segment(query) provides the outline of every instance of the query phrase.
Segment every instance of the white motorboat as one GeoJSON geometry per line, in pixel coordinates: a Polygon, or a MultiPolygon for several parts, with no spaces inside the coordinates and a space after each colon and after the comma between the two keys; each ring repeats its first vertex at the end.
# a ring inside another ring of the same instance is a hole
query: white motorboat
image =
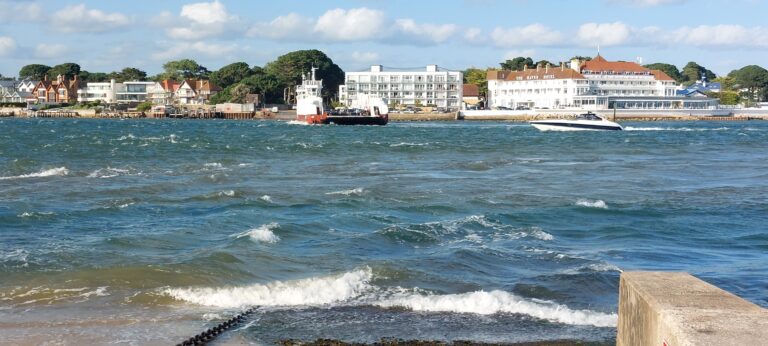
{"type": "Polygon", "coordinates": [[[575,119],[560,119],[542,120],[530,121],[530,124],[541,131],[590,131],[613,130],[623,130],[622,126],[617,123],[603,119],[603,118],[593,113],[589,112],[588,113],[577,115],[575,119]]]}

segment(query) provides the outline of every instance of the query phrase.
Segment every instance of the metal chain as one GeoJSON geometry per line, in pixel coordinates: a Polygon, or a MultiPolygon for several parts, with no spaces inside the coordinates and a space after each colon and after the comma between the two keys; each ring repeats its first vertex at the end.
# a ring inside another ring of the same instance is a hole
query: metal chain
{"type": "Polygon", "coordinates": [[[213,340],[226,331],[235,327],[246,320],[252,314],[256,311],[256,307],[253,307],[223,322],[212,328],[210,328],[176,345],[179,346],[200,345],[204,345],[213,340]]]}

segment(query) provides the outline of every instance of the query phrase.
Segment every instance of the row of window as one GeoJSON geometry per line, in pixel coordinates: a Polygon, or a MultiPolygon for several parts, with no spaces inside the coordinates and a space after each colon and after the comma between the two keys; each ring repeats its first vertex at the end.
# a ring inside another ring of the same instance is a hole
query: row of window
{"type": "Polygon", "coordinates": [[[363,75],[347,75],[347,83],[367,83],[376,82],[383,83],[387,82],[392,83],[414,83],[435,82],[439,83],[444,82],[459,82],[461,78],[457,75],[453,74],[447,75],[444,74],[440,75],[381,75],[377,76],[363,75]]]}

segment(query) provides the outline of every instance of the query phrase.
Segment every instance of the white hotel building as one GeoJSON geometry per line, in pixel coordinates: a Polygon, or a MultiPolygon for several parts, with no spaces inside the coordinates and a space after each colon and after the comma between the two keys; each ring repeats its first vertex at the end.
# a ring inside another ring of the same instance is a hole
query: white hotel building
{"type": "Polygon", "coordinates": [[[339,86],[339,101],[349,107],[359,95],[366,95],[383,99],[389,104],[433,106],[458,110],[462,101],[463,72],[443,70],[436,65],[428,65],[425,71],[385,71],[381,65],[372,65],[370,71],[345,73],[345,83],[339,86]]]}
{"type": "Polygon", "coordinates": [[[718,100],[705,97],[676,97],[677,83],[661,70],[651,70],[633,62],[610,62],[599,55],[593,59],[585,62],[572,60],[569,68],[563,65],[556,67],[547,66],[515,71],[489,70],[487,75],[488,85],[488,107],[508,107],[513,109],[521,107],[548,109],[579,108],[590,109],[628,108],[633,109],[705,109],[717,107],[718,100]]]}

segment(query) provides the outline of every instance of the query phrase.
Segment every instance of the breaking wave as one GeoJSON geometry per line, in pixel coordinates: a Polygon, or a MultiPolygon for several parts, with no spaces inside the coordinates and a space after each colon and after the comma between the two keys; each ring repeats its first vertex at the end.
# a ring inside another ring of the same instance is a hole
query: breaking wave
{"type": "Polygon", "coordinates": [[[576,203],[577,206],[580,206],[594,208],[606,209],[608,208],[607,204],[603,201],[601,200],[597,200],[593,201],[586,199],[579,199],[576,203]]]}
{"type": "Polygon", "coordinates": [[[236,238],[249,237],[253,240],[258,242],[267,243],[276,243],[281,240],[278,236],[274,234],[273,230],[279,227],[279,224],[275,223],[268,223],[270,224],[263,225],[257,228],[251,229],[245,232],[241,233],[235,235],[236,238]]]}
{"type": "Polygon", "coordinates": [[[86,177],[91,178],[110,178],[120,176],[118,175],[129,173],[129,170],[125,169],[120,169],[108,167],[102,169],[98,169],[91,173],[86,177]]]}
{"type": "Polygon", "coordinates": [[[264,284],[228,287],[178,288],[166,288],[161,293],[175,299],[199,305],[223,308],[236,308],[245,306],[282,307],[339,305],[350,306],[374,306],[384,308],[404,308],[415,311],[430,312],[468,313],[486,315],[501,313],[522,314],[553,322],[576,325],[593,325],[599,327],[616,327],[617,315],[586,310],[575,310],[553,302],[541,300],[528,300],[507,292],[496,290],[488,292],[480,291],[456,294],[438,295],[425,292],[419,289],[405,289],[398,287],[383,289],[369,284],[374,275],[369,267],[340,274],[289,281],[276,281],[264,284]]]}
{"type": "Polygon", "coordinates": [[[343,195],[347,196],[356,195],[358,196],[363,194],[366,191],[362,188],[355,188],[353,189],[330,192],[326,193],[326,195],[343,195]]]}
{"type": "Polygon", "coordinates": [[[344,301],[359,296],[364,292],[371,289],[369,282],[373,276],[370,267],[347,272],[342,274],[288,281],[276,281],[264,284],[256,284],[245,286],[210,288],[166,288],[163,293],[175,299],[205,306],[225,308],[233,308],[252,305],[265,306],[300,306],[323,305],[344,301]]]}
{"type": "Polygon", "coordinates": [[[65,176],[69,174],[69,170],[65,167],[60,167],[58,168],[54,168],[46,170],[43,170],[39,172],[21,175],[16,176],[0,177],[0,180],[7,180],[29,178],[41,177],[58,176],[65,176]]]}
{"type": "Polygon", "coordinates": [[[375,303],[374,305],[387,308],[400,307],[416,311],[466,313],[471,313],[485,315],[500,313],[512,313],[523,314],[554,322],[576,325],[593,325],[599,327],[615,327],[617,323],[617,315],[585,310],[573,310],[564,305],[558,304],[552,302],[536,300],[530,301],[507,292],[495,290],[490,292],[480,291],[458,294],[438,295],[406,294],[375,303]]]}

